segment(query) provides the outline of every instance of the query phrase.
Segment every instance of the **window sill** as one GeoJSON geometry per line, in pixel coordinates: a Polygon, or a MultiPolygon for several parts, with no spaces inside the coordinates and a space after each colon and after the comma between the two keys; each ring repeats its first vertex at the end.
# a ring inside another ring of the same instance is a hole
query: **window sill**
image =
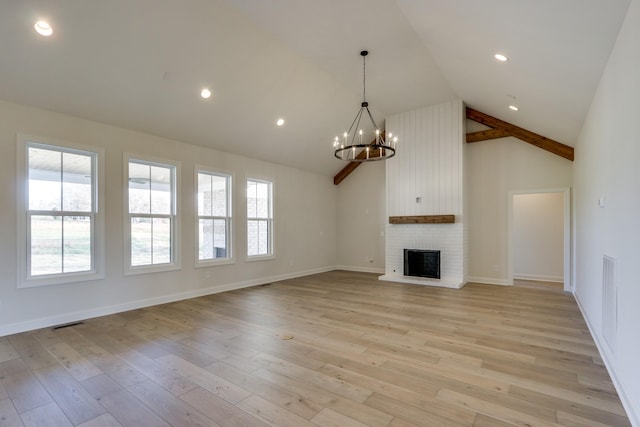
{"type": "Polygon", "coordinates": [[[153,273],[173,271],[180,270],[181,266],[178,264],[172,263],[170,264],[165,264],[149,266],[130,267],[126,267],[124,273],[125,276],[144,274],[153,273]]]}
{"type": "Polygon", "coordinates": [[[81,273],[69,273],[62,275],[55,275],[41,276],[29,278],[22,278],[16,287],[20,289],[25,288],[30,288],[55,285],[71,284],[81,282],[86,282],[104,279],[104,273],[92,272],[83,272],[81,273]]]}
{"type": "Polygon", "coordinates": [[[196,261],[195,268],[200,268],[213,267],[217,266],[235,264],[235,259],[233,258],[222,258],[220,259],[206,260],[200,261],[196,261]]]}
{"type": "Polygon", "coordinates": [[[273,253],[268,255],[264,255],[248,256],[245,261],[248,262],[260,261],[271,260],[276,259],[276,257],[273,253]]]}

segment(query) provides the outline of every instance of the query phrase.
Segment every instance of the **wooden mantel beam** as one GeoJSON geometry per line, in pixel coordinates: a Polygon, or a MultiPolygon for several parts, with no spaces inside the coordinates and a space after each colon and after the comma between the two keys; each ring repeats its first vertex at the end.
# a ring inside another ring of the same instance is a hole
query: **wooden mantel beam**
{"type": "Polygon", "coordinates": [[[513,136],[526,142],[557,155],[572,161],[574,160],[574,148],[514,125],[468,107],[466,107],[466,116],[467,118],[492,128],[492,130],[472,133],[467,135],[467,142],[473,142],[501,137],[495,135],[509,136],[513,136]],[[482,139],[482,132],[485,133],[486,138],[482,139]]]}

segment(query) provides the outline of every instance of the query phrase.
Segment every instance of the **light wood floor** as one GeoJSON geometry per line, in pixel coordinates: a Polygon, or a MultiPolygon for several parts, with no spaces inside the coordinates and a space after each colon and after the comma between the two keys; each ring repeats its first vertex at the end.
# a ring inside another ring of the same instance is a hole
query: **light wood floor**
{"type": "Polygon", "coordinates": [[[555,290],[470,284],[460,290],[443,289],[379,282],[375,275],[337,271],[88,320],[84,324],[56,330],[46,329],[0,338],[0,425],[79,426],[292,426],[371,426],[382,427],[437,426],[630,426],[573,297],[555,290]]]}

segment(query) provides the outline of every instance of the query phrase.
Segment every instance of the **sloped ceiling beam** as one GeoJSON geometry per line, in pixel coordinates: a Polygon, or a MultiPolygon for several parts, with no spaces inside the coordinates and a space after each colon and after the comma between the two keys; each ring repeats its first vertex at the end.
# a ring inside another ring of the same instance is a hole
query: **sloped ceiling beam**
{"type": "MultiPolygon", "coordinates": [[[[338,185],[358,167],[363,162],[349,162],[345,167],[334,176],[334,185],[338,185]]],[[[361,150],[355,157],[359,159],[363,159],[367,156],[365,150],[361,150]]],[[[377,142],[374,140],[368,145],[372,146],[377,142]]],[[[379,157],[372,153],[371,152],[372,157],[379,157]]],[[[383,138],[385,136],[384,130],[382,131],[383,138]]]]}
{"type": "Polygon", "coordinates": [[[499,138],[508,136],[512,136],[571,161],[574,161],[574,148],[514,125],[491,116],[468,107],[466,109],[466,118],[490,127],[492,129],[466,134],[466,140],[468,143],[499,138]]]}
{"type": "MultiPolygon", "coordinates": [[[[574,161],[574,148],[561,143],[499,119],[471,108],[467,106],[466,111],[466,118],[492,128],[491,129],[468,133],[466,135],[466,142],[470,143],[512,136],[571,161],[574,161]]],[[[339,172],[334,177],[334,185],[337,185],[349,176],[362,162],[350,162],[339,172]]],[[[361,152],[358,157],[363,158],[365,152],[361,152]]]]}

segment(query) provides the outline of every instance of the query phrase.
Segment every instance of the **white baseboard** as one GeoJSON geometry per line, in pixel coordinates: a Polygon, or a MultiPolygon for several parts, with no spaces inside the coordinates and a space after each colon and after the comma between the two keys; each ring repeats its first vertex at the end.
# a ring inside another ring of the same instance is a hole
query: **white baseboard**
{"type": "Polygon", "coordinates": [[[564,282],[564,276],[548,276],[542,275],[520,274],[514,274],[514,279],[529,280],[535,281],[550,282],[560,282],[560,283],[564,282]]]}
{"type": "Polygon", "coordinates": [[[445,288],[458,289],[462,288],[466,282],[458,282],[442,280],[437,280],[425,278],[403,276],[393,275],[383,275],[378,278],[379,280],[400,283],[414,284],[426,286],[441,287],[445,288]]]}
{"type": "Polygon", "coordinates": [[[336,270],[341,270],[357,272],[373,273],[378,274],[384,274],[385,271],[384,268],[376,268],[360,267],[354,266],[338,265],[337,267],[336,265],[336,270]]]}
{"type": "Polygon", "coordinates": [[[300,277],[336,270],[335,266],[308,270],[261,278],[245,281],[218,285],[182,292],[102,307],[68,313],[4,325],[0,325],[0,337],[27,331],[59,325],[117,313],[157,305],[218,293],[300,277]]]}
{"type": "Polygon", "coordinates": [[[512,283],[509,283],[508,279],[490,278],[474,276],[468,276],[467,278],[467,282],[470,282],[482,284],[496,285],[505,286],[512,286],[512,283]]]}
{"type": "Polygon", "coordinates": [[[627,396],[624,388],[617,376],[610,358],[610,353],[606,350],[607,346],[600,339],[598,334],[596,334],[594,329],[585,312],[578,296],[575,292],[572,292],[582,315],[586,323],[600,355],[611,378],[617,393],[633,427],[640,427],[640,402],[634,402],[630,399],[627,396]]]}

